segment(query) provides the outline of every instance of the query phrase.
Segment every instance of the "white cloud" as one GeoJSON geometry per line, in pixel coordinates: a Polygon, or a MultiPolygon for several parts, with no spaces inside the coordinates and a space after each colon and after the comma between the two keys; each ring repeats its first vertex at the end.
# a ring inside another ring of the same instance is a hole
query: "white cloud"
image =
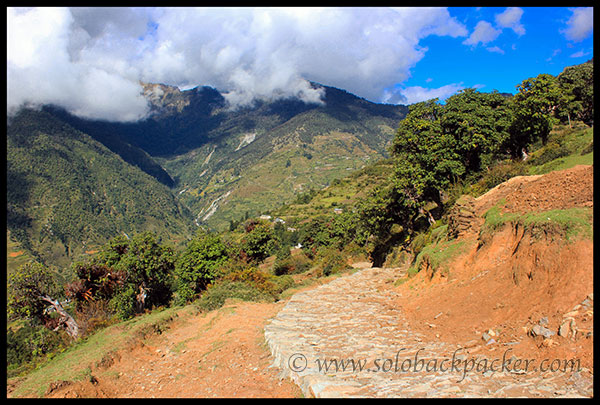
{"type": "Polygon", "coordinates": [[[489,52],[502,54],[502,56],[506,52],[497,46],[492,46],[494,47],[489,47],[485,49],[489,51],[489,52]]]}
{"type": "Polygon", "coordinates": [[[86,63],[84,53],[80,54],[79,62],[71,53],[84,36],[82,32],[76,31],[77,35],[73,35],[74,20],[70,10],[57,8],[41,8],[25,10],[8,9],[8,20],[7,101],[8,113],[14,113],[22,104],[35,107],[45,104],[57,104],[83,117],[96,118],[107,118],[123,121],[131,121],[139,119],[147,113],[147,103],[140,93],[140,87],[135,78],[128,77],[122,66],[114,64],[108,68],[102,68],[104,60],[98,59],[91,63],[86,63]]]}
{"type": "Polygon", "coordinates": [[[589,55],[589,52],[579,51],[570,55],[571,58],[578,58],[583,57],[589,55]]]}
{"type": "Polygon", "coordinates": [[[187,88],[197,85],[210,85],[224,92],[232,104],[248,104],[256,98],[299,97],[308,102],[320,102],[322,91],[311,88],[307,80],[342,88],[373,101],[381,101],[386,88],[405,81],[410,75],[410,71],[423,57],[427,49],[419,45],[420,40],[429,35],[458,37],[467,35],[466,28],[452,17],[445,8],[347,8],[73,8],[8,9],[7,105],[10,112],[25,104],[56,103],[81,116],[123,121],[140,119],[149,111],[138,81],[157,82],[187,88]]]}
{"type": "Polygon", "coordinates": [[[525,29],[520,21],[523,14],[523,10],[518,7],[508,7],[504,12],[499,14],[495,15],[495,20],[498,27],[507,28],[511,29],[520,36],[525,34],[525,29]]]}
{"type": "Polygon", "coordinates": [[[584,8],[576,8],[571,10],[573,14],[567,22],[567,28],[561,31],[567,39],[575,42],[579,42],[587,38],[593,31],[593,7],[586,7],[584,8]]]}
{"type": "Polygon", "coordinates": [[[386,91],[384,102],[395,103],[411,104],[436,98],[444,100],[466,87],[461,83],[453,83],[437,88],[426,88],[419,86],[415,86],[403,88],[398,88],[386,91]]]}
{"type": "Polygon", "coordinates": [[[466,45],[476,46],[480,43],[485,44],[494,40],[501,34],[501,30],[494,28],[489,22],[485,21],[479,21],[475,27],[475,28],[471,35],[462,43],[466,45]]]}

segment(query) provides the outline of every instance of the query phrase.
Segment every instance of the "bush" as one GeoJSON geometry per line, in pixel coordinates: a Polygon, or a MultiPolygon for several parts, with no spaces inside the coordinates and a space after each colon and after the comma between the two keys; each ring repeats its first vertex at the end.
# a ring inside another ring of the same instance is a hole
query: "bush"
{"type": "Polygon", "coordinates": [[[241,281],[236,281],[226,280],[210,286],[209,286],[197,302],[197,306],[200,310],[209,311],[222,307],[228,298],[240,299],[246,301],[252,301],[256,302],[263,301],[271,301],[274,299],[271,295],[264,292],[249,283],[241,281]]]}
{"type": "Polygon", "coordinates": [[[282,292],[286,290],[295,286],[295,282],[292,276],[288,275],[281,276],[275,277],[272,279],[275,287],[273,291],[275,294],[274,298],[277,300],[282,292]]]}
{"type": "Polygon", "coordinates": [[[110,310],[108,301],[104,300],[93,300],[79,305],[76,311],[76,318],[81,331],[82,335],[89,335],[98,330],[111,325],[118,320],[116,318],[110,310]]]}
{"type": "Polygon", "coordinates": [[[124,288],[116,295],[110,300],[109,305],[110,310],[116,314],[121,320],[126,320],[132,317],[137,313],[135,304],[137,292],[134,286],[130,284],[124,288]]]}
{"type": "Polygon", "coordinates": [[[505,161],[493,166],[488,172],[484,174],[483,178],[476,183],[472,188],[470,194],[476,197],[485,193],[489,190],[513,177],[528,174],[527,168],[524,162],[520,161],[505,161]]]}
{"type": "Polygon", "coordinates": [[[183,304],[190,301],[211,282],[218,276],[218,269],[227,259],[227,249],[219,237],[216,235],[201,233],[188,243],[185,249],[179,257],[175,265],[175,274],[177,278],[177,291],[176,304],[183,304]]]}
{"type": "Polygon", "coordinates": [[[64,333],[51,331],[42,326],[25,325],[14,331],[10,327],[7,331],[7,338],[6,342],[7,352],[7,366],[8,378],[20,373],[28,364],[33,363],[37,360],[41,360],[43,356],[57,351],[68,344],[67,338],[64,333]]]}
{"type": "Polygon", "coordinates": [[[571,152],[558,141],[554,141],[549,143],[536,153],[528,160],[528,164],[536,166],[542,165],[553,160],[569,155],[571,152]]]}
{"type": "Polygon", "coordinates": [[[328,247],[330,248],[324,248],[319,251],[317,260],[319,266],[322,270],[322,274],[325,276],[330,276],[328,275],[334,274],[348,267],[346,261],[344,257],[340,251],[334,248],[328,247]]]}
{"type": "Polygon", "coordinates": [[[276,246],[272,230],[268,224],[259,223],[248,229],[242,240],[241,249],[244,254],[250,261],[261,262],[267,257],[271,255],[276,246]]]}

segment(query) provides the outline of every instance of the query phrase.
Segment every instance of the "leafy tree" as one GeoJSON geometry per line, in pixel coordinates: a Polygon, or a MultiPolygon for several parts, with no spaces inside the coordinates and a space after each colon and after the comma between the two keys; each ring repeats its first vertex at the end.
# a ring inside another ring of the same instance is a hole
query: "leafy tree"
{"type": "Polygon", "coordinates": [[[117,289],[111,300],[112,305],[121,318],[125,319],[146,308],[168,304],[172,296],[173,272],[175,265],[175,255],[171,248],[160,244],[157,240],[156,235],[150,232],[145,232],[133,236],[130,240],[119,236],[112,239],[98,255],[93,264],[112,268],[125,274],[121,287],[117,289]]]}
{"type": "Polygon", "coordinates": [[[396,182],[395,188],[406,188],[407,196],[406,202],[410,204],[430,199],[440,202],[439,190],[445,188],[451,181],[463,175],[466,170],[456,149],[456,141],[452,134],[447,134],[442,132],[441,118],[443,111],[443,106],[439,104],[437,99],[410,105],[410,111],[405,120],[401,122],[392,146],[392,152],[396,158],[397,165],[394,178],[396,182]],[[410,183],[403,180],[407,178],[411,179],[410,183]]]}
{"type": "Polygon", "coordinates": [[[473,89],[465,89],[447,99],[440,121],[442,133],[447,134],[451,137],[449,144],[445,145],[448,149],[453,149],[458,155],[460,163],[464,168],[464,173],[471,173],[479,171],[483,164],[487,166],[500,151],[499,147],[508,137],[508,129],[511,119],[506,98],[496,91],[489,93],[481,93],[473,89]]]}
{"type": "Polygon", "coordinates": [[[73,338],[77,338],[79,334],[79,326],[73,318],[63,307],[57,299],[60,289],[49,269],[41,264],[35,262],[31,262],[20,266],[18,270],[10,273],[7,280],[8,294],[8,317],[16,317],[39,321],[51,329],[65,328],[66,332],[73,338]],[[58,318],[51,317],[48,311],[49,306],[58,313],[58,318]]]}
{"type": "Polygon", "coordinates": [[[520,156],[522,149],[540,139],[544,145],[555,122],[554,111],[564,102],[557,78],[549,74],[541,74],[536,77],[527,79],[517,86],[518,92],[513,99],[514,118],[509,129],[510,136],[507,140],[507,145],[513,157],[520,156]]]}
{"type": "Polygon", "coordinates": [[[247,227],[247,232],[242,239],[241,248],[242,251],[245,256],[252,261],[261,262],[272,253],[276,245],[271,228],[268,224],[258,223],[251,227],[247,227]]]}
{"type": "Polygon", "coordinates": [[[567,67],[558,77],[558,83],[567,101],[559,110],[559,116],[564,123],[565,117],[569,122],[573,119],[578,119],[589,125],[593,124],[594,106],[593,93],[593,63],[589,62],[583,64],[574,66],[567,67]]]}
{"type": "Polygon", "coordinates": [[[183,303],[191,300],[197,293],[206,288],[208,284],[214,280],[218,275],[216,270],[228,259],[227,248],[218,235],[202,232],[192,239],[188,244],[176,262],[175,269],[175,275],[177,278],[177,283],[178,299],[183,303]]]}

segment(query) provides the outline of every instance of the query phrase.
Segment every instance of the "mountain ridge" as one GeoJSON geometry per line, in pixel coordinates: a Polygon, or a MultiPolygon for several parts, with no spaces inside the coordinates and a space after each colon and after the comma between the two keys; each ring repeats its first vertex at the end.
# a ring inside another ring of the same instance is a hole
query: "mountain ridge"
{"type": "Polygon", "coordinates": [[[172,189],[174,193],[201,218],[216,200],[222,201],[204,225],[224,230],[226,223],[250,211],[256,214],[273,208],[272,200],[289,201],[306,187],[321,188],[352,170],[362,167],[365,155],[371,159],[388,157],[387,148],[399,122],[407,113],[407,106],[373,103],[343,90],[311,82],[311,86],[323,88],[323,104],[309,104],[295,98],[271,100],[255,100],[251,106],[231,108],[224,96],[215,88],[203,86],[183,91],[174,86],[143,83],[145,94],[151,104],[151,115],[138,123],[116,123],[81,119],[56,110],[51,112],[101,142],[130,163],[135,165],[172,189]],[[275,190],[286,180],[290,183],[278,198],[275,190]],[[267,187],[254,198],[251,190],[259,184],[267,187]],[[254,173],[252,179],[245,179],[246,171],[256,169],[257,165],[263,167],[254,173]],[[265,177],[280,176],[272,185],[265,177]],[[246,183],[240,192],[234,183],[246,183]],[[342,154],[337,158],[333,157],[332,149],[342,154]],[[316,163],[323,156],[327,156],[327,162],[316,163]],[[301,170],[288,169],[292,165],[297,166],[301,170]],[[321,167],[316,171],[311,171],[311,167],[321,167]],[[280,168],[282,162],[288,165],[280,168]]]}

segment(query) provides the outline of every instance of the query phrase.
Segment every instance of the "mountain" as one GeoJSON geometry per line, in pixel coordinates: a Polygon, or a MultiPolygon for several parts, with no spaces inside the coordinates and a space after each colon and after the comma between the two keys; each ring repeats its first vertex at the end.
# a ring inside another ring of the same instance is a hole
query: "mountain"
{"type": "Polygon", "coordinates": [[[373,103],[340,89],[311,83],[324,91],[324,104],[308,104],[294,98],[255,102],[252,106],[232,109],[218,91],[210,87],[200,87],[185,91],[161,84],[144,84],[145,94],[152,106],[151,117],[136,123],[117,123],[83,120],[59,111],[51,111],[54,115],[101,142],[125,159],[134,149],[138,153],[128,161],[172,188],[177,197],[194,212],[197,222],[222,231],[231,220],[237,220],[246,214],[258,215],[294,199],[297,194],[311,188],[319,189],[372,161],[387,157],[387,149],[399,122],[407,113],[408,107],[373,103]],[[172,182],[157,168],[158,164],[163,169],[172,182]],[[157,164],[149,164],[149,155],[157,164]]]}
{"type": "Polygon", "coordinates": [[[226,229],[230,223],[247,215],[258,216],[292,201],[300,194],[311,189],[320,189],[373,161],[387,157],[387,149],[399,122],[407,113],[408,107],[372,103],[342,90],[313,83],[324,90],[323,104],[307,104],[295,98],[256,102],[248,107],[232,109],[221,93],[210,87],[200,87],[185,91],[161,84],[144,84],[145,95],[151,104],[150,118],[134,123],[119,123],[78,118],[55,106],[45,106],[39,111],[24,109],[7,123],[7,245],[14,256],[7,261],[15,265],[30,257],[61,267],[90,252],[114,236],[152,230],[164,238],[177,242],[189,237],[200,224],[218,230],[226,229]]]}
{"type": "Polygon", "coordinates": [[[147,230],[154,231],[162,237],[174,241],[181,241],[193,232],[193,221],[189,210],[174,197],[169,188],[135,166],[129,164],[101,143],[47,112],[23,109],[7,123],[7,217],[8,245],[14,250],[21,250],[45,263],[60,266],[68,265],[70,261],[95,249],[101,244],[118,235],[126,235],[147,230]]]}

